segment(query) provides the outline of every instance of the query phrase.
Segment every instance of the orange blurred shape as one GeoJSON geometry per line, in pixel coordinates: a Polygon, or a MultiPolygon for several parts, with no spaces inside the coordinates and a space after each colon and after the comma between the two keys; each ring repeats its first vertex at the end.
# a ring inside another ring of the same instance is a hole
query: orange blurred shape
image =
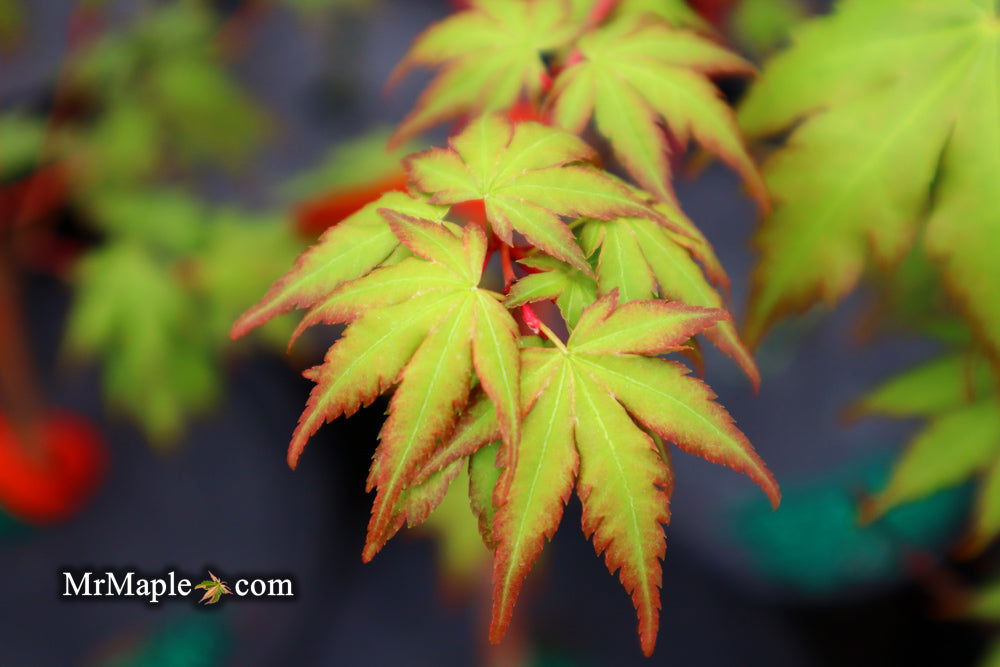
{"type": "Polygon", "coordinates": [[[407,187],[407,178],[404,172],[400,171],[367,184],[345,189],[336,189],[305,202],[298,207],[295,214],[295,229],[303,237],[314,238],[330,227],[338,223],[377,199],[383,194],[390,191],[405,191],[407,187]]]}
{"type": "Polygon", "coordinates": [[[0,414],[0,504],[14,517],[25,522],[37,524],[52,524],[69,518],[79,512],[103,479],[107,464],[106,450],[98,432],[83,418],[68,412],[56,411],[49,414],[40,424],[39,432],[42,456],[37,458],[29,455],[9,421],[0,414]]]}

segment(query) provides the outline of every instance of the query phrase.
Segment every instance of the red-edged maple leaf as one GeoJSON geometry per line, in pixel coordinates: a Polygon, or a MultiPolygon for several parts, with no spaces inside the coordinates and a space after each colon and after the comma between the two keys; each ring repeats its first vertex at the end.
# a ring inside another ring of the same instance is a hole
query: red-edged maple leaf
{"type": "Polygon", "coordinates": [[[609,139],[616,156],[639,184],[665,202],[674,201],[668,159],[668,140],[659,126],[663,123],[683,148],[691,137],[738,171],[743,178],[748,190],[763,207],[767,207],[767,191],[737,129],[735,116],[709,78],[711,74],[745,74],[753,71],[749,63],[694,32],[679,29],[643,14],[620,19],[582,37],[578,44],[580,56],[556,77],[550,98],[554,124],[579,134],[592,116],[598,131],[609,139]]]}
{"type": "Polygon", "coordinates": [[[414,66],[439,67],[441,71],[420,97],[414,110],[400,125],[394,138],[398,142],[447,118],[471,112],[480,113],[510,108],[525,92],[532,101],[538,99],[545,86],[547,71],[543,55],[569,43],[579,27],[571,18],[568,4],[562,0],[477,0],[471,9],[457,13],[432,26],[419,36],[391,78],[398,79],[414,66]]]}
{"type": "Polygon", "coordinates": [[[524,122],[514,125],[501,114],[481,116],[450,141],[450,149],[434,148],[406,159],[407,170],[416,189],[429,195],[431,203],[450,204],[482,199],[490,226],[499,239],[510,245],[515,231],[545,252],[589,273],[591,269],[571,232],[560,216],[574,217],[585,216],[605,219],[621,215],[646,216],[665,222],[662,216],[632,194],[627,187],[594,167],[581,163],[594,157],[593,150],[575,135],[534,122],[524,122]]]}
{"type": "Polygon", "coordinates": [[[395,510],[400,494],[441,441],[448,438],[468,398],[473,372],[497,408],[500,430],[508,449],[515,449],[520,429],[516,323],[499,301],[500,295],[478,288],[487,244],[482,228],[470,224],[459,236],[448,227],[382,208],[393,234],[416,255],[341,286],[311,311],[307,322],[350,322],[341,339],[328,351],[324,364],[306,372],[316,383],[289,447],[289,464],[294,467],[308,439],[323,423],[341,415],[349,415],[398,382],[380,438],[369,481],[369,489],[378,487],[363,558],[369,561],[404,520],[395,510]]]}
{"type": "Polygon", "coordinates": [[[669,519],[668,506],[672,474],[646,429],[689,452],[744,472],[761,485],[776,506],[779,499],[778,486],[747,440],[705,385],[689,376],[685,366],[651,356],[680,349],[691,336],[729,317],[724,311],[659,301],[633,301],[616,308],[617,294],[612,292],[585,309],[566,346],[525,348],[522,352],[522,376],[532,380],[521,387],[526,411],[517,461],[502,472],[493,535],[496,545],[492,639],[497,642],[505,632],[520,586],[546,540],[554,534],[570,492],[575,488],[583,504],[583,528],[632,597],[639,619],[639,632],[644,653],[651,654],[655,642],[659,610],[660,562],[666,550],[662,527],[669,519]]]}
{"type": "Polygon", "coordinates": [[[210,579],[203,581],[193,588],[198,589],[204,589],[205,592],[199,602],[203,604],[214,604],[218,603],[223,595],[232,593],[227,583],[209,571],[210,579]]]}
{"type": "Polygon", "coordinates": [[[433,205],[399,192],[389,192],[325,232],[315,244],[299,257],[293,269],[276,281],[261,301],[244,313],[233,326],[232,335],[236,339],[277,316],[297,308],[308,308],[320,301],[344,282],[361,277],[393,256],[401,244],[378,210],[385,207],[426,219],[441,220],[447,212],[447,208],[433,205]]]}

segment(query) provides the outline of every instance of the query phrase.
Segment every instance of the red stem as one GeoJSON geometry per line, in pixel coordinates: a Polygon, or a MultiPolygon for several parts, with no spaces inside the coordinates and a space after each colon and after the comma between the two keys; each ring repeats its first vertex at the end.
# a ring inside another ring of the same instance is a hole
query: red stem
{"type": "Polygon", "coordinates": [[[600,24],[615,8],[619,0],[596,0],[587,18],[587,26],[591,28],[600,24]]]}
{"type": "Polygon", "coordinates": [[[511,247],[505,243],[501,242],[500,247],[501,266],[505,284],[504,292],[507,293],[510,287],[517,279],[513,266],[511,255],[511,247]]]}

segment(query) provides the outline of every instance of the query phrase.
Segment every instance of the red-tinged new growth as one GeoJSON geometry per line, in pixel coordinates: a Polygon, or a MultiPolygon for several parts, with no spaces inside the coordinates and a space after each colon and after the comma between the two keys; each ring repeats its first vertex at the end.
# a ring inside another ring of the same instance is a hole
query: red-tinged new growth
{"type": "Polygon", "coordinates": [[[498,642],[506,631],[520,586],[545,543],[557,529],[564,505],[575,484],[584,506],[583,529],[604,556],[610,572],[617,571],[637,610],[641,643],[647,656],[653,651],[659,614],[660,561],[666,551],[662,527],[668,520],[668,491],[672,478],[668,465],[643,427],[689,452],[746,473],[762,487],[776,506],[780,497],[776,483],[741,432],[703,384],[687,375],[687,368],[655,356],[679,350],[689,338],[728,318],[724,311],[661,301],[634,301],[618,306],[616,290],[586,308],[565,346],[524,348],[521,354],[523,383],[521,400],[534,399],[527,411],[516,465],[503,471],[500,484],[504,490],[495,519],[493,538],[497,545],[494,570],[494,601],[491,639],[498,642]]]}
{"type": "Polygon", "coordinates": [[[697,34],[663,22],[669,15],[635,10],[643,3],[583,3],[560,0],[481,0],[424,32],[398,70],[427,65],[441,70],[395,135],[398,140],[447,118],[463,119],[446,146],[429,149],[402,160],[409,191],[387,193],[333,226],[232,328],[236,337],[291,309],[308,309],[291,339],[318,323],[347,325],[322,362],[304,374],[315,383],[288,449],[288,462],[294,469],[309,439],[329,420],[352,414],[390,391],[389,407],[367,481],[375,496],[362,559],[369,561],[403,525],[418,526],[443,500],[451,482],[468,466],[469,500],[485,544],[494,554],[491,641],[504,637],[524,579],[561,522],[564,506],[574,491],[582,501],[582,530],[633,599],[642,651],[650,656],[656,642],[665,541],[673,479],[667,444],[747,474],[778,504],[778,485],[714,393],[682,364],[661,357],[674,352],[701,359],[696,336],[703,335],[738,363],[756,386],[760,374],[725,309],[728,278],[706,239],[672,197],[667,148],[693,139],[738,170],[758,201],[765,201],[759,177],[709,76],[750,71],[747,63],[697,34]],[[576,135],[592,121],[641,190],[597,166],[605,159],[576,135]],[[488,267],[500,267],[489,280],[503,295],[479,286],[488,267]]]}

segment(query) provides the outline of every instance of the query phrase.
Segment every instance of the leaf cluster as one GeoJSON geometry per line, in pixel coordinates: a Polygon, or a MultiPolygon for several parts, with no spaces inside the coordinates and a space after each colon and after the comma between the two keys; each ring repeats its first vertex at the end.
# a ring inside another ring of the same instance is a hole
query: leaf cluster
{"type": "Polygon", "coordinates": [[[777,502],[778,490],[773,478],[713,393],[684,366],[661,355],[692,352],[692,337],[702,333],[740,363],[755,382],[757,368],[736,334],[717,288],[728,280],[706,240],[676,206],[636,189],[594,165],[595,151],[568,131],[531,121],[514,123],[499,113],[473,118],[444,148],[432,148],[405,159],[410,192],[390,192],[327,231],[232,329],[236,337],[291,309],[308,309],[292,339],[317,323],[347,325],[320,365],[305,372],[315,384],[289,446],[289,464],[296,467],[307,442],[326,421],[352,414],[384,393],[393,392],[367,483],[375,498],[362,559],[368,562],[403,525],[418,526],[436,508],[463,469],[469,472],[469,501],[494,560],[493,641],[503,636],[522,582],[559,523],[570,494],[575,490],[584,506],[584,530],[634,600],[644,652],[653,651],[659,612],[660,565],[673,476],[666,443],[748,474],[777,502]],[[520,269],[509,265],[506,295],[494,290],[486,271],[492,256],[509,257],[515,251],[520,269]],[[451,208],[470,201],[482,201],[483,220],[459,224],[451,208]],[[544,303],[553,300],[558,308],[539,318],[544,303]]]}

